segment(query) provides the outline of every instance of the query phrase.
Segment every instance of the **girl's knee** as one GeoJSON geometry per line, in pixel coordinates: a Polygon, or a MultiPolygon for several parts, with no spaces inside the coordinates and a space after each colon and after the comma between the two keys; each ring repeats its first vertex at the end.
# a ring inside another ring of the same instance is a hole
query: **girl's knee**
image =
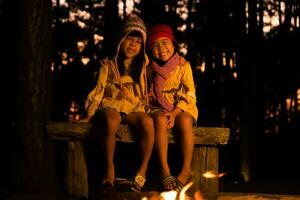
{"type": "Polygon", "coordinates": [[[177,127],[178,126],[181,128],[187,127],[191,127],[193,124],[193,120],[192,116],[188,113],[187,112],[184,112],[180,113],[176,118],[177,127]]]}
{"type": "Polygon", "coordinates": [[[105,123],[106,128],[111,129],[113,129],[119,126],[121,122],[121,117],[120,113],[119,113],[116,111],[108,110],[110,111],[106,111],[103,117],[104,117],[104,118],[103,122],[101,119],[100,123],[105,123]]]}
{"type": "Polygon", "coordinates": [[[142,127],[146,130],[150,130],[154,128],[154,123],[152,117],[148,115],[145,115],[141,121],[142,125],[142,127]]]}

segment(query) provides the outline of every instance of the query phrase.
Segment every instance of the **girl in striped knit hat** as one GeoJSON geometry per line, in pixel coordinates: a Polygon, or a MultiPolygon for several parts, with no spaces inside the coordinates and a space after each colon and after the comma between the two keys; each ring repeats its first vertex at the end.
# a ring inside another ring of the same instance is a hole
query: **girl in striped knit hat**
{"type": "Polygon", "coordinates": [[[192,71],[190,63],[177,53],[175,46],[176,42],[171,27],[164,24],[160,24],[153,27],[148,30],[148,46],[151,56],[151,61],[149,67],[151,77],[148,81],[152,83],[149,92],[149,97],[152,115],[154,120],[156,135],[155,137],[156,147],[161,166],[162,182],[165,190],[175,190],[179,192],[188,181],[191,175],[191,165],[194,146],[192,127],[197,121],[198,115],[198,111],[196,105],[196,97],[192,71]],[[168,129],[174,128],[178,134],[183,162],[180,173],[176,176],[172,176],[168,161],[168,129]]]}
{"type": "Polygon", "coordinates": [[[116,134],[120,124],[127,124],[137,130],[136,132],[139,133],[142,160],[135,177],[133,177],[131,189],[136,191],[140,191],[144,185],[146,180],[145,176],[148,164],[151,154],[154,142],[154,136],[155,132],[152,118],[145,112],[148,104],[147,83],[146,68],[148,64],[148,58],[145,52],[146,36],[146,29],[142,20],[137,15],[130,15],[124,21],[116,41],[115,51],[113,56],[103,59],[100,63],[101,65],[96,86],[88,95],[85,106],[87,114],[86,118],[79,122],[91,122],[100,124],[101,130],[99,133],[104,138],[103,143],[105,154],[105,175],[102,181],[102,185],[112,187],[115,185],[115,168],[113,160],[115,148],[116,134]],[[93,116],[97,113],[97,118],[93,116]]]}

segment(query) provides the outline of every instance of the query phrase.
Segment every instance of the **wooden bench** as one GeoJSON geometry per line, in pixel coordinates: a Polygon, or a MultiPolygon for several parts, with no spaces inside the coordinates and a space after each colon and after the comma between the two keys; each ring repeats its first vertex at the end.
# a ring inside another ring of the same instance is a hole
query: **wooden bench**
{"type": "MultiPolygon", "coordinates": [[[[82,140],[96,136],[97,132],[93,125],[89,123],[81,123],[55,122],[48,122],[46,125],[47,138],[55,141],[66,141],[67,145],[66,160],[67,164],[66,171],[64,173],[66,193],[71,196],[81,197],[80,196],[88,197],[89,192],[88,183],[88,176],[86,160],[82,143],[82,140]]],[[[192,178],[195,187],[200,188],[204,192],[218,192],[218,178],[207,178],[203,176],[204,173],[210,171],[218,174],[219,161],[218,146],[227,144],[230,132],[229,128],[209,127],[196,127],[193,129],[194,133],[194,138],[195,148],[194,150],[192,167],[193,173],[192,178]]],[[[117,142],[132,143],[136,141],[130,132],[129,127],[122,124],[118,131],[116,140],[117,142]]],[[[169,137],[169,143],[176,143],[176,140],[170,130],[169,137]]]]}

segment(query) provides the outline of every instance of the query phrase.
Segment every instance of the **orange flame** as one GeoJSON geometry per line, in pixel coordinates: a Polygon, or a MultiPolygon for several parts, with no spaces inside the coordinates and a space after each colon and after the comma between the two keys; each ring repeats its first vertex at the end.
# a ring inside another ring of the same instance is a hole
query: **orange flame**
{"type": "Polygon", "coordinates": [[[222,177],[226,175],[226,173],[219,173],[212,171],[208,171],[204,173],[203,172],[203,177],[210,179],[211,178],[218,178],[222,177]]]}
{"type": "MultiPolygon", "coordinates": [[[[170,191],[166,191],[161,193],[157,193],[148,197],[143,197],[142,200],[187,200],[192,198],[186,195],[186,191],[193,185],[193,182],[190,182],[184,186],[182,190],[178,193],[178,192],[174,190],[170,191]]],[[[201,192],[198,190],[199,191],[195,192],[194,197],[195,200],[204,200],[204,199],[201,192]]]]}

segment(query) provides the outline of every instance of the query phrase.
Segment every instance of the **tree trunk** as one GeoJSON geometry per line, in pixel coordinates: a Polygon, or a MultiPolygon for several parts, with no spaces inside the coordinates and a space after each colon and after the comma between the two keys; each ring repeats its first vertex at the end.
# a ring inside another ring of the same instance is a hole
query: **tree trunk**
{"type": "Polygon", "coordinates": [[[57,191],[55,181],[54,155],[53,146],[45,139],[43,131],[44,131],[45,122],[49,119],[51,102],[50,77],[51,41],[51,1],[31,0],[20,0],[21,5],[19,22],[20,25],[18,35],[19,44],[17,53],[18,57],[18,64],[17,79],[18,84],[17,93],[17,118],[16,123],[17,127],[15,164],[13,182],[17,193],[44,193],[53,194],[57,191]]]}
{"type": "Polygon", "coordinates": [[[250,182],[254,180],[257,172],[256,170],[257,166],[257,147],[258,137],[261,132],[262,115],[261,113],[262,109],[261,104],[262,100],[261,91],[261,76],[259,71],[262,70],[261,58],[259,50],[262,48],[262,29],[257,24],[257,14],[256,1],[251,2],[249,1],[249,30],[247,41],[244,45],[245,45],[242,50],[243,57],[241,67],[241,117],[240,124],[241,133],[240,137],[241,169],[241,174],[246,182],[250,182]]]}

